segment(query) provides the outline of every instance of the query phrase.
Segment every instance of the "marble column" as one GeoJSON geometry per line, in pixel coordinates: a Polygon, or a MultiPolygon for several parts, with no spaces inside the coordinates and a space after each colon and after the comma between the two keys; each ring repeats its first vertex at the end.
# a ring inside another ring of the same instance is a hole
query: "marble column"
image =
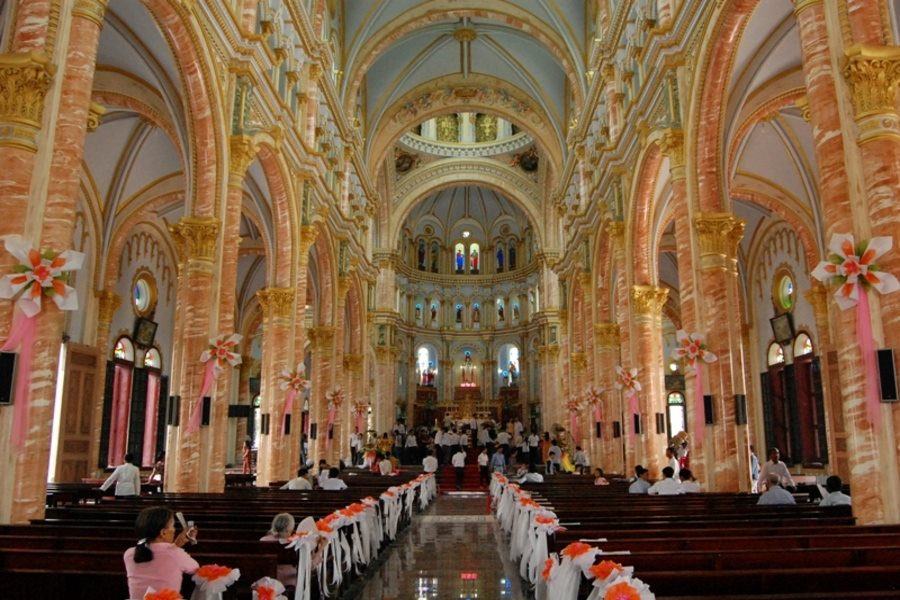
{"type": "Polygon", "coordinates": [[[342,405],[335,413],[333,428],[333,438],[330,445],[329,464],[337,464],[340,457],[348,454],[350,431],[347,426],[350,407],[350,380],[347,373],[344,369],[345,339],[344,331],[347,326],[346,311],[347,295],[350,283],[349,277],[342,275],[338,277],[338,291],[337,302],[334,314],[334,382],[341,385],[344,392],[344,400],[342,405]]]}
{"type": "Polygon", "coordinates": [[[293,370],[299,361],[290,359],[297,354],[292,351],[291,331],[295,297],[293,288],[268,287],[256,293],[263,311],[263,335],[260,377],[261,383],[261,413],[270,415],[269,433],[261,435],[257,460],[257,486],[266,487],[270,481],[292,479],[297,469],[291,470],[293,454],[298,456],[301,435],[296,404],[302,404],[302,394],[295,398],[291,413],[291,431],[286,436],[282,430],[282,416],[287,392],[280,389],[280,376],[283,370],[293,370]]]}
{"type": "Polygon", "coordinates": [[[540,371],[542,376],[540,380],[542,425],[544,431],[549,431],[553,423],[564,423],[563,417],[565,401],[561,391],[559,363],[560,346],[555,343],[549,343],[538,347],[538,358],[540,365],[540,371]]]}
{"type": "MultiPolygon", "coordinates": [[[[599,442],[599,453],[592,456],[592,464],[602,467],[605,471],[625,473],[625,460],[622,439],[613,437],[613,422],[621,420],[622,408],[620,394],[615,391],[615,367],[620,363],[620,329],[618,323],[608,322],[594,324],[594,331],[596,339],[597,388],[603,390],[601,404],[602,436],[599,442]]],[[[590,418],[593,422],[593,413],[590,418]]]]}
{"type": "MultiPolygon", "coordinates": [[[[97,375],[98,381],[103,381],[101,374],[105,372],[106,364],[111,356],[111,349],[109,345],[110,326],[114,315],[121,303],[122,298],[110,289],[95,292],[98,302],[97,332],[94,344],[100,358],[97,375]]],[[[96,385],[94,406],[91,417],[91,432],[101,432],[105,389],[105,385],[96,385]]],[[[96,468],[96,462],[92,459],[99,456],[100,441],[99,436],[91,436],[88,456],[92,457],[90,465],[91,469],[96,468]]]]}
{"type": "MultiPolygon", "coordinates": [[[[220,225],[218,219],[185,217],[169,228],[179,256],[175,328],[181,335],[174,340],[172,392],[181,397],[179,418],[181,423],[170,442],[167,458],[167,481],[172,491],[181,492],[211,491],[206,487],[209,453],[202,450],[212,444],[210,427],[202,427],[198,432],[186,433],[195,404],[202,401],[200,396],[206,365],[200,361],[201,354],[209,346],[211,310],[213,299],[213,269],[220,225]]],[[[216,382],[208,395],[215,397],[218,386],[216,382]]],[[[220,377],[230,377],[229,368],[220,377]]]]}
{"type": "Polygon", "coordinates": [[[730,213],[701,213],[694,221],[700,252],[699,287],[702,291],[703,314],[708,316],[708,322],[704,324],[709,348],[719,358],[715,363],[697,366],[704,370],[704,393],[713,396],[714,426],[707,426],[704,438],[708,489],[712,491],[745,491],[749,489],[749,438],[746,425],[735,425],[735,394],[745,394],[743,375],[745,368],[742,328],[743,319],[737,269],[737,252],[744,230],[744,222],[730,213]]]}
{"type": "Polygon", "coordinates": [[[642,388],[638,395],[643,430],[641,436],[641,444],[642,456],[638,457],[640,464],[649,469],[651,478],[662,478],[661,468],[666,464],[664,456],[667,439],[665,432],[658,434],[655,425],[655,413],[665,413],[666,407],[664,360],[662,344],[662,327],[661,310],[668,296],[668,288],[643,285],[634,285],[631,290],[632,309],[633,357],[633,365],[639,369],[638,378],[642,388]]]}
{"type": "MultiPolygon", "coordinates": [[[[238,388],[238,395],[237,404],[250,406],[252,411],[253,398],[250,391],[250,380],[254,371],[259,369],[258,361],[249,354],[243,354],[241,363],[239,367],[238,388]]],[[[229,452],[229,456],[228,461],[233,464],[237,462],[237,457],[241,457],[244,440],[248,435],[252,437],[252,433],[248,428],[248,421],[242,418],[237,420],[235,428],[235,434],[232,446],[229,452]]]]}
{"type": "Polygon", "coordinates": [[[335,444],[334,439],[329,446],[327,419],[328,413],[326,393],[333,391],[336,385],[334,349],[335,341],[335,328],[331,326],[318,326],[310,328],[307,332],[312,346],[312,365],[310,377],[312,385],[310,395],[310,413],[312,422],[317,424],[317,438],[309,441],[310,457],[316,464],[321,458],[329,462],[335,444]]]}

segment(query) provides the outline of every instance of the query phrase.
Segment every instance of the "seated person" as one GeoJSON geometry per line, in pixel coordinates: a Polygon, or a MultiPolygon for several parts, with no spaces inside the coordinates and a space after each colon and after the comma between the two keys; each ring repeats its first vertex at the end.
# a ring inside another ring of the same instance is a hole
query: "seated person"
{"type": "Polygon", "coordinates": [[[671,466],[667,466],[662,470],[663,478],[652,485],[647,492],[650,495],[678,495],[684,493],[680,480],[674,479],[674,470],[671,466]]]}
{"type": "Polygon", "coordinates": [[[589,470],[590,464],[586,454],[580,446],[576,446],[576,450],[573,459],[575,471],[579,474],[584,474],[586,468],[589,474],[589,470]]]}
{"type": "Polygon", "coordinates": [[[543,483],[544,479],[542,475],[537,472],[536,465],[532,464],[528,466],[527,472],[522,475],[517,481],[519,484],[526,483],[543,483]]]}
{"type": "Polygon", "coordinates": [[[767,489],[759,498],[757,505],[771,505],[796,504],[795,500],[790,492],[781,487],[781,476],[777,473],[769,473],[767,483],[767,489]]]}
{"type": "Polygon", "coordinates": [[[637,465],[635,468],[635,477],[630,486],[628,492],[631,494],[647,494],[651,486],[648,479],[648,470],[641,465],[637,465]]]}
{"type": "MultiPolygon", "coordinates": [[[[268,542],[277,542],[283,544],[287,544],[294,531],[295,525],[294,517],[288,513],[279,513],[273,519],[270,529],[267,534],[261,537],[259,541],[268,542]]],[[[277,567],[277,578],[284,586],[296,586],[297,569],[296,565],[290,564],[279,564],[277,567]]]]}
{"type": "Polygon", "coordinates": [[[682,468],[679,472],[679,476],[684,493],[698,493],[702,492],[701,486],[693,476],[691,470],[687,468],[682,468]]]}
{"type": "Polygon", "coordinates": [[[842,492],[842,481],[839,476],[833,475],[827,478],[825,488],[828,493],[820,502],[819,506],[848,506],[852,505],[852,500],[850,496],[842,492]]]}
{"type": "Polygon", "coordinates": [[[428,448],[426,457],[422,460],[423,470],[426,473],[433,473],[437,471],[438,467],[438,462],[434,455],[434,451],[428,448]]]}
{"type": "Polygon", "coordinates": [[[312,490],[312,485],[308,478],[308,468],[304,466],[299,469],[298,468],[297,477],[287,482],[287,483],[280,487],[281,490],[312,490]]]}
{"type": "Polygon", "coordinates": [[[318,466],[317,485],[321,488],[325,480],[327,480],[330,474],[330,468],[325,459],[321,459],[318,466]]]}
{"type": "Polygon", "coordinates": [[[378,464],[379,473],[383,476],[391,475],[393,471],[393,465],[391,461],[387,455],[382,454],[381,459],[378,464]]]}
{"type": "Polygon", "coordinates": [[[609,485],[609,481],[605,478],[603,469],[598,467],[595,471],[594,485],[601,486],[609,485]]]}
{"type": "Polygon", "coordinates": [[[196,540],[196,528],[184,530],[176,536],[174,513],[166,507],[157,506],[144,509],[137,517],[135,527],[138,538],[137,545],[125,551],[124,560],[128,582],[130,598],[143,598],[150,586],[158,591],[164,589],[180,590],[183,574],[193,574],[200,566],[182,547],[190,540],[196,540]]]}
{"type": "Polygon", "coordinates": [[[340,472],[337,467],[330,467],[329,478],[322,483],[321,489],[325,490],[338,491],[346,489],[348,487],[344,481],[338,477],[340,472]]]}

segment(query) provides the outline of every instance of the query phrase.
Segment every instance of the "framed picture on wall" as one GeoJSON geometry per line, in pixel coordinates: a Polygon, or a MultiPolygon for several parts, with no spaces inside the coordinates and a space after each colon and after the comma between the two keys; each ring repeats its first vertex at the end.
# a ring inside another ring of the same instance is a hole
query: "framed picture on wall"
{"type": "Polygon", "coordinates": [[[136,320],[133,337],[135,343],[139,346],[147,348],[151,347],[153,344],[158,326],[156,322],[139,316],[136,320]]]}
{"type": "Polygon", "coordinates": [[[794,327],[791,313],[783,313],[771,318],[770,321],[775,341],[782,345],[791,344],[795,335],[794,327]]]}

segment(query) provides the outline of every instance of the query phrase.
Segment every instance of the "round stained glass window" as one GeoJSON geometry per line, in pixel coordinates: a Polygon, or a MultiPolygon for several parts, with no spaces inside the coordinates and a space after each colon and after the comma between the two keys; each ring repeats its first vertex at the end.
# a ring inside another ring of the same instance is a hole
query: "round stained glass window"
{"type": "Polygon", "coordinates": [[[147,317],[156,309],[156,284],[152,274],[148,271],[143,270],[137,273],[133,281],[132,290],[132,304],[137,315],[147,317]]]}

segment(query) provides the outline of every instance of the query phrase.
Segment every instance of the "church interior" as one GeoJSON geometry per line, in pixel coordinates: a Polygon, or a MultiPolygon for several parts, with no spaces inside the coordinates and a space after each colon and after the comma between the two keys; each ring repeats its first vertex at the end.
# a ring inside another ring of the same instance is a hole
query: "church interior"
{"type": "Polygon", "coordinates": [[[129,454],[146,470],[165,451],[164,489],[171,493],[222,493],[249,440],[257,487],[291,479],[304,461],[336,463],[348,454],[354,430],[379,436],[401,422],[411,429],[470,419],[514,420],[586,453],[592,466],[629,477],[640,464],[660,479],[668,446],[684,442],[693,474],[709,493],[752,493],[753,447],[762,463],[773,446],[796,478],[816,482],[836,474],[850,487],[857,525],[900,525],[900,424],[895,351],[900,340],[899,272],[900,190],[900,2],[893,0],[495,0],[8,0],[0,3],[0,238],[0,447],[0,525],[45,518],[47,485],[102,479],[129,454]]]}

